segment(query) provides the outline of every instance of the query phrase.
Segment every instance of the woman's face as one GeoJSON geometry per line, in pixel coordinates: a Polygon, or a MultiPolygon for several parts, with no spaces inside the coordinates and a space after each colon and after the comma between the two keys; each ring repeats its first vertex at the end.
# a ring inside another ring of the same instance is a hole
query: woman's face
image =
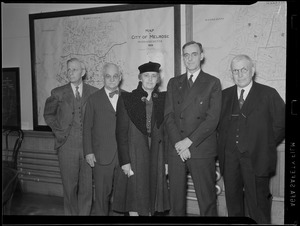
{"type": "Polygon", "coordinates": [[[153,90],[158,82],[159,80],[159,74],[156,72],[145,72],[140,75],[140,79],[142,83],[142,86],[145,91],[153,91],[153,90]]]}

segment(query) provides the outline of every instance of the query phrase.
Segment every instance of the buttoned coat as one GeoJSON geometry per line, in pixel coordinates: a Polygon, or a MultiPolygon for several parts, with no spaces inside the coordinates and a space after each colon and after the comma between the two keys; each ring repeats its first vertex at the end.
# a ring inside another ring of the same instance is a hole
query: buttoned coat
{"type": "MultiPolygon", "coordinates": [[[[50,126],[55,136],[55,149],[59,149],[66,141],[69,135],[74,117],[74,95],[70,82],[68,84],[55,88],[51,91],[51,95],[46,101],[44,111],[44,118],[48,126],[50,126]]],[[[89,96],[93,93],[98,90],[97,88],[87,84],[83,82],[82,95],[82,115],[84,115],[85,111],[86,102],[89,96]]]]}
{"type": "MultiPolygon", "coordinates": [[[[246,125],[244,130],[239,131],[239,147],[243,152],[247,151],[249,152],[253,168],[256,176],[269,176],[274,175],[277,161],[277,155],[276,146],[281,142],[285,135],[285,103],[275,89],[255,82],[254,82],[245,101],[241,110],[241,114],[245,117],[246,125]]],[[[234,101],[237,100],[237,86],[235,85],[224,90],[222,96],[222,108],[220,122],[218,128],[218,156],[220,163],[221,174],[223,173],[224,165],[225,152],[228,151],[228,141],[230,136],[235,136],[235,134],[228,133],[232,117],[234,101]]]]}
{"type": "Polygon", "coordinates": [[[186,73],[171,79],[168,84],[168,90],[166,98],[165,116],[166,118],[166,126],[170,143],[169,148],[169,154],[177,157],[177,153],[174,147],[176,143],[187,137],[193,142],[189,149],[191,153],[191,158],[207,158],[216,156],[216,129],[219,119],[221,108],[221,85],[219,79],[206,73],[202,70],[201,70],[191,89],[188,86],[186,73]]]}

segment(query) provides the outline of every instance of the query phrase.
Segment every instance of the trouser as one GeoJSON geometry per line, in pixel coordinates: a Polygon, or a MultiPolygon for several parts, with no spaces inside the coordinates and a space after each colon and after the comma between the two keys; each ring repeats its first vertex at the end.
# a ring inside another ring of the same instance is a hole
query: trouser
{"type": "Polygon", "coordinates": [[[95,187],[95,215],[108,216],[109,214],[110,206],[110,202],[111,196],[113,192],[112,191],[119,172],[118,167],[118,159],[116,154],[113,160],[110,164],[106,165],[101,165],[96,162],[94,168],[93,168],[95,187]]]}
{"type": "Polygon", "coordinates": [[[269,177],[258,177],[256,176],[252,167],[251,160],[248,152],[240,153],[237,148],[232,151],[227,150],[225,154],[224,173],[224,180],[226,203],[228,211],[228,216],[245,216],[244,203],[244,197],[246,202],[247,211],[250,217],[258,223],[261,224],[271,224],[271,206],[272,196],[270,193],[269,185],[270,179],[269,177]]]}
{"type": "Polygon", "coordinates": [[[59,163],[61,176],[63,185],[64,199],[64,209],[65,215],[90,215],[92,202],[92,170],[86,161],[83,155],[82,143],[81,139],[69,136],[69,137],[65,144],[59,149],[58,154],[59,163]]]}
{"type": "Polygon", "coordinates": [[[169,166],[169,176],[170,198],[171,205],[170,216],[186,216],[186,208],[187,180],[187,170],[190,172],[193,182],[196,193],[197,198],[201,216],[217,216],[216,195],[216,173],[215,158],[193,158],[189,159],[184,163],[179,156],[169,156],[168,162],[169,166]]]}

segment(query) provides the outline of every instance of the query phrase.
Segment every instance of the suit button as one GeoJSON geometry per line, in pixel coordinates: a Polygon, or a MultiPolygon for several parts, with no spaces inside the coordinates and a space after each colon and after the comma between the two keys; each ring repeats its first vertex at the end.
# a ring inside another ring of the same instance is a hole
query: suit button
{"type": "Polygon", "coordinates": [[[182,130],[179,132],[183,133],[185,131],[182,130]]]}
{"type": "Polygon", "coordinates": [[[178,101],[178,104],[180,104],[180,101],[178,101]]]}
{"type": "Polygon", "coordinates": [[[197,117],[197,119],[200,119],[200,117],[197,117]]]}

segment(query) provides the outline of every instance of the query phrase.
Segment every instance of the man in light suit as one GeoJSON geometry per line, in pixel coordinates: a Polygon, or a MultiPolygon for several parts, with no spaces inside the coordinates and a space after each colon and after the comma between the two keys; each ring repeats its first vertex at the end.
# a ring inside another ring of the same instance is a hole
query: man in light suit
{"type": "Polygon", "coordinates": [[[67,75],[69,82],[68,84],[56,88],[51,91],[51,96],[46,101],[44,111],[44,117],[46,122],[51,128],[55,136],[55,149],[58,150],[58,157],[61,176],[63,185],[64,197],[64,209],[65,215],[89,215],[91,210],[92,200],[92,172],[89,166],[84,159],[82,139],[82,128],[83,120],[87,98],[98,89],[85,83],[84,84],[82,77],[85,76],[86,70],[84,64],[76,58],[73,58],[67,61],[67,75]]]}
{"type": "Polygon", "coordinates": [[[227,207],[229,216],[245,216],[244,207],[244,195],[247,203],[249,216],[259,224],[271,224],[271,202],[272,198],[269,187],[270,177],[274,175],[276,167],[277,157],[276,146],[283,140],[285,133],[285,103],[275,89],[258,83],[253,80],[255,69],[253,62],[249,56],[245,55],[238,55],[231,61],[231,69],[235,85],[224,90],[222,94],[222,108],[220,122],[218,128],[218,154],[221,173],[224,177],[225,193],[227,207]]]}
{"type": "Polygon", "coordinates": [[[110,205],[109,207],[113,185],[118,173],[117,166],[119,168],[117,152],[117,144],[115,135],[116,121],[116,107],[120,91],[118,86],[121,80],[121,74],[117,65],[112,63],[106,63],[103,68],[104,87],[90,96],[88,100],[84,122],[84,134],[83,138],[84,146],[84,153],[86,157],[86,160],[93,169],[95,186],[95,214],[105,216],[109,215],[110,205]]]}
{"type": "Polygon", "coordinates": [[[169,139],[169,155],[168,153],[171,210],[169,215],[182,216],[186,214],[186,202],[187,170],[191,175],[196,193],[201,216],[217,216],[216,199],[216,190],[215,186],[216,180],[216,172],[215,161],[217,144],[216,141],[216,129],[219,119],[221,107],[221,85],[219,79],[204,72],[201,68],[201,62],[204,57],[202,44],[192,41],[185,44],[182,49],[184,63],[188,72],[171,79],[168,84],[165,108],[166,127],[169,139]]]}

